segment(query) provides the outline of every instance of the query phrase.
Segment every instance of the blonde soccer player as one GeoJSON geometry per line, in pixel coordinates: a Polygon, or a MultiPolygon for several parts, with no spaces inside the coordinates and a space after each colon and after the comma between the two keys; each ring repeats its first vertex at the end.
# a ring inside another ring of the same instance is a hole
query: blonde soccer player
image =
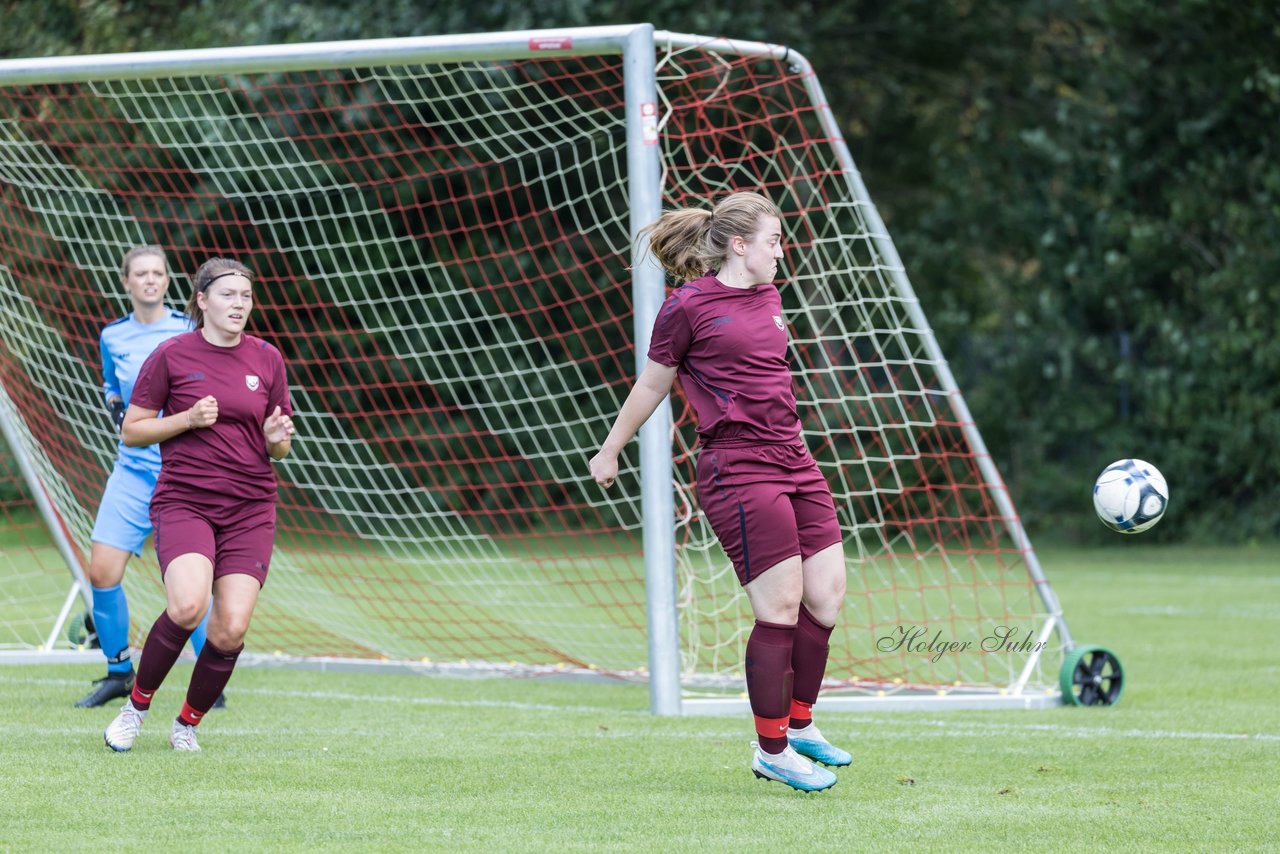
{"type": "Polygon", "coordinates": [[[647,227],[651,252],[668,272],[684,281],[665,301],[654,324],[647,364],[632,388],[599,452],[589,461],[592,478],[607,489],[617,479],[619,453],[668,394],[677,376],[696,417],[699,446],[696,467],[699,505],[733,565],[756,618],[745,649],[745,676],[757,737],[750,766],[757,777],[779,781],[805,792],[834,786],[837,776],[825,767],[850,765],[850,753],[830,743],[812,722],[812,712],[826,668],[829,639],[845,594],[845,568],[841,534],[831,492],[802,438],[788,356],[788,333],[775,280],[784,249],[780,212],[770,200],[754,191],[731,194],[709,209],[689,207],[668,211],[647,227]]]}
{"type": "MultiPolygon", "coordinates": [[[[95,708],[130,694],[135,676],[129,641],[130,616],[123,579],[130,556],[139,555],[152,529],[148,512],[161,464],[159,447],[128,447],[121,439],[113,468],[102,493],[91,536],[92,544],[88,574],[91,589],[93,622],[100,649],[106,658],[107,674],[94,682],[93,688],[74,704],[80,708],[95,708]]],[[[131,312],[107,325],[100,334],[104,400],[117,431],[121,427],[141,365],[160,343],[192,329],[189,317],[168,307],[165,300],[171,281],[165,250],[151,244],[132,247],[121,260],[121,284],[131,303],[131,312]]],[[[205,622],[201,622],[191,636],[191,646],[198,657],[205,637],[205,622]]]]}

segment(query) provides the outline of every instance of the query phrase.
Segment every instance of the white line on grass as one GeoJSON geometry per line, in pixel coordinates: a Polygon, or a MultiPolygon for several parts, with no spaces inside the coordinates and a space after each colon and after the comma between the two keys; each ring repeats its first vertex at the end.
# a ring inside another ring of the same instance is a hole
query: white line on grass
{"type": "MultiPolygon", "coordinates": [[[[513,701],[483,700],[474,699],[456,700],[424,696],[378,695],[346,692],[308,691],[235,687],[232,692],[236,695],[255,695],[310,700],[323,700],[461,707],[479,707],[502,708],[524,711],[534,711],[604,713],[626,715],[649,715],[648,710],[622,709],[608,707],[528,703],[513,701]]],[[[13,679],[0,677],[0,684],[31,685],[82,685],[84,680],[48,679],[13,679]]]]}
{"type": "Polygon", "coordinates": [[[345,701],[465,707],[505,708],[523,711],[547,711],[558,712],[567,711],[632,715],[650,714],[641,710],[578,705],[564,705],[476,699],[457,700],[418,696],[374,695],[342,692],[281,690],[275,689],[237,689],[233,693],[313,700],[336,700],[345,701]]]}
{"type": "MultiPolygon", "coordinates": [[[[1038,732],[1068,737],[1095,738],[1099,737],[1280,742],[1280,734],[1262,733],[1236,733],[1174,730],[1116,729],[1104,726],[1093,727],[1052,724],[964,721],[910,717],[911,713],[890,717],[865,717],[840,713],[829,716],[828,720],[855,723],[854,735],[862,726],[882,730],[898,730],[917,735],[953,736],[998,735],[1038,732]]],[[[565,705],[477,699],[454,700],[425,696],[380,695],[324,691],[303,691],[262,688],[236,688],[234,694],[307,700],[420,705],[424,706],[504,708],[521,711],[577,712],[621,716],[648,716],[650,711],[585,705],[565,705]]],[[[51,679],[11,679],[0,676],[0,684],[33,685],[81,685],[83,680],[51,679]]],[[[705,729],[692,728],[701,738],[709,734],[705,729]]],[[[730,738],[735,732],[722,734],[730,738]]],[[[737,715],[705,717],[737,717],[737,715]]]]}
{"type": "MultiPolygon", "coordinates": [[[[1099,727],[1069,726],[1054,724],[1029,724],[988,723],[969,721],[951,721],[935,719],[916,719],[910,721],[911,729],[922,727],[934,729],[934,733],[926,732],[922,734],[953,735],[976,735],[985,733],[1004,735],[1020,732],[1039,732],[1072,737],[1103,737],[1169,739],[1227,740],[1251,740],[1280,742],[1280,734],[1260,733],[1233,733],[1168,730],[1116,729],[1103,726],[1099,727]]],[[[863,719],[858,723],[899,729],[899,721],[884,719],[863,719]]]]}

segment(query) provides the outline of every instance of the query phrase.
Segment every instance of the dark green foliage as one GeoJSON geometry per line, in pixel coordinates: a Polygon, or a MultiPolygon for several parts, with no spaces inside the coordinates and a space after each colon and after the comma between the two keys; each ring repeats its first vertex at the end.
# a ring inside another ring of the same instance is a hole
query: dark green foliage
{"type": "Polygon", "coordinates": [[[932,137],[940,174],[930,177],[934,196],[913,212],[900,207],[894,229],[908,267],[992,449],[1033,528],[1048,516],[1061,533],[1097,531],[1080,507],[1093,476],[1111,458],[1140,455],[1163,468],[1174,492],[1170,515],[1153,537],[1268,538],[1280,531],[1276,416],[1280,353],[1273,331],[1277,305],[1276,188],[1280,181],[1273,143],[1280,99],[1264,45],[1276,37],[1275,15],[1260,6],[1190,2],[1165,4],[1131,3],[1048,4],[1014,25],[1030,46],[1016,65],[1005,66],[1000,52],[977,41],[981,68],[964,72],[969,83],[969,129],[932,137]]]}

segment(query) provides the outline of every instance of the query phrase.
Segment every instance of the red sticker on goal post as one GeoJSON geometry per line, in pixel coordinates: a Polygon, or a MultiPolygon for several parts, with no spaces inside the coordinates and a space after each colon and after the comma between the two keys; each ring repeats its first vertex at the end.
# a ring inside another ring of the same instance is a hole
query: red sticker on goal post
{"type": "Polygon", "coordinates": [[[532,51],[561,50],[568,50],[572,48],[572,37],[566,36],[549,36],[545,37],[537,37],[528,39],[528,48],[532,51]]]}
{"type": "Polygon", "coordinates": [[[657,144],[658,140],[657,113],[656,102],[641,102],[640,107],[642,126],[642,139],[644,144],[648,145],[657,144]]]}

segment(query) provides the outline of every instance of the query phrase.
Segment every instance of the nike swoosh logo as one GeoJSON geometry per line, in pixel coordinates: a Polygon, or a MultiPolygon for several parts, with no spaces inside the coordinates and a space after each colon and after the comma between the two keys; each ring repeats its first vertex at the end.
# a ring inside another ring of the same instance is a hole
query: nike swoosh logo
{"type": "Polygon", "coordinates": [[[764,763],[777,773],[785,775],[793,775],[810,776],[816,772],[816,768],[812,767],[796,770],[784,768],[780,766],[769,763],[764,763]]]}

